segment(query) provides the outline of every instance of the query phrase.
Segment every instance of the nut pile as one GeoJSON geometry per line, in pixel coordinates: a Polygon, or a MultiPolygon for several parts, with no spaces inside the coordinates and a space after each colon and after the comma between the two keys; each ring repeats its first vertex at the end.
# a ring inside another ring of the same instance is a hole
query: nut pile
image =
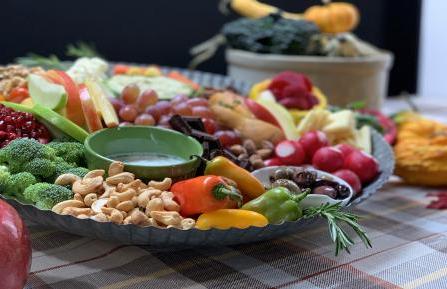
{"type": "Polygon", "coordinates": [[[25,86],[27,82],[26,80],[27,76],[31,73],[36,73],[43,72],[43,69],[39,67],[29,68],[19,65],[10,65],[6,66],[0,66],[0,95],[8,96],[11,90],[17,87],[21,87],[25,86]]]}
{"type": "Polygon", "coordinates": [[[179,214],[180,206],[173,198],[173,193],[169,191],[172,181],[169,177],[160,182],[152,181],[146,184],[131,173],[123,171],[124,165],[120,162],[113,162],[109,167],[107,179],[104,170],[92,170],[83,178],[70,174],[61,175],[56,179],[55,184],[62,185],[71,185],[74,196],[73,200],[69,200],[58,203],[51,209],[56,213],[64,215],[71,215],[83,219],[92,219],[99,222],[112,222],[118,224],[132,224],[145,227],[152,226],[163,228],[169,228],[173,227],[184,230],[194,228],[195,220],[188,218],[184,218],[179,214]]]}
{"type": "Polygon", "coordinates": [[[261,146],[256,146],[253,140],[247,139],[244,140],[242,145],[234,145],[230,147],[231,152],[237,156],[240,161],[248,160],[251,165],[252,165],[254,169],[259,169],[265,167],[264,160],[268,159],[273,156],[274,146],[272,142],[266,140],[262,141],[261,146]]]}

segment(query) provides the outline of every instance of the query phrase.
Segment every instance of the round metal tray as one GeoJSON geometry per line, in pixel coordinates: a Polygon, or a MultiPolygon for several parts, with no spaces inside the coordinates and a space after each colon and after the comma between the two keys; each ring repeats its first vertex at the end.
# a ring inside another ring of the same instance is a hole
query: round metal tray
{"type": "MultiPolygon", "coordinates": [[[[278,225],[270,225],[261,228],[253,227],[246,229],[236,229],[222,230],[214,229],[203,231],[197,229],[181,230],[175,228],[165,229],[153,227],[140,227],[133,225],[119,225],[112,223],[102,223],[87,219],[80,219],[66,215],[59,215],[50,211],[40,210],[34,206],[20,203],[15,200],[0,196],[5,199],[18,210],[22,217],[41,224],[50,226],[65,232],[124,244],[141,245],[148,245],[154,248],[183,248],[201,246],[216,246],[231,245],[261,241],[296,232],[318,220],[315,219],[303,219],[293,222],[288,222],[278,225]]],[[[379,133],[372,132],[373,154],[380,163],[381,174],[375,181],[363,189],[362,193],[350,202],[347,206],[353,206],[367,199],[381,188],[392,174],[394,169],[394,155],[392,150],[379,133]]],[[[234,80],[224,76],[196,71],[190,71],[176,68],[193,80],[204,86],[219,88],[231,87],[245,94],[250,89],[246,83],[234,80]]],[[[169,71],[174,68],[164,68],[169,71]]]]}

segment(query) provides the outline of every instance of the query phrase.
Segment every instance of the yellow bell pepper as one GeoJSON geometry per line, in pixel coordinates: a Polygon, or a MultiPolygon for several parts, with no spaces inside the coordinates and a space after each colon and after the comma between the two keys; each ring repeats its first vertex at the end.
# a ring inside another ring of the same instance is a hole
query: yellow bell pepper
{"type": "Polygon", "coordinates": [[[271,79],[267,79],[265,80],[260,82],[253,85],[250,90],[249,94],[249,98],[256,100],[261,93],[266,90],[267,90],[271,82],[271,79]]]}
{"type": "Polygon", "coordinates": [[[212,228],[221,229],[225,229],[236,228],[243,229],[247,228],[251,226],[259,227],[263,227],[267,225],[268,221],[266,217],[256,212],[252,211],[237,209],[222,209],[200,215],[196,223],[196,228],[202,230],[208,230],[212,228]]]}

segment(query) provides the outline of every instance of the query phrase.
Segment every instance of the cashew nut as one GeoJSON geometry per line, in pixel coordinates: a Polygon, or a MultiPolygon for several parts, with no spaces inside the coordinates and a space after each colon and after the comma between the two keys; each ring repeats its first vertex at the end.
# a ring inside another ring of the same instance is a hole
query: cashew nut
{"type": "Polygon", "coordinates": [[[124,184],[123,186],[123,190],[127,190],[127,189],[131,188],[137,191],[147,188],[147,186],[144,182],[139,179],[137,179],[127,184],[124,184]]]}
{"type": "Polygon", "coordinates": [[[180,225],[183,230],[185,230],[192,229],[195,225],[195,220],[191,218],[186,218],[182,220],[180,225]]]}
{"type": "Polygon", "coordinates": [[[78,193],[84,196],[90,193],[93,193],[98,192],[101,187],[103,182],[103,178],[99,176],[97,177],[91,178],[75,181],[73,184],[72,190],[74,193],[78,193]]]}
{"type": "Polygon", "coordinates": [[[147,221],[148,217],[142,212],[138,210],[139,211],[133,211],[132,214],[128,215],[131,217],[131,223],[137,225],[139,225],[144,222],[147,221]]]}
{"type": "Polygon", "coordinates": [[[126,224],[131,224],[131,216],[127,216],[123,221],[123,224],[128,225],[126,224]]]}
{"type": "Polygon", "coordinates": [[[149,187],[161,190],[162,191],[166,191],[171,187],[172,183],[172,179],[170,178],[165,178],[164,180],[160,182],[156,181],[150,181],[148,184],[149,187]]]}
{"type": "Polygon", "coordinates": [[[78,193],[74,194],[74,195],[73,199],[79,201],[84,202],[84,198],[78,193]]]}
{"type": "Polygon", "coordinates": [[[99,197],[100,199],[109,198],[112,193],[115,192],[115,187],[109,187],[107,188],[106,188],[104,193],[99,197]]]}
{"type": "Polygon", "coordinates": [[[150,214],[152,218],[153,218],[159,223],[169,226],[169,225],[176,226],[181,224],[182,218],[178,212],[157,211],[152,211],[150,214]]]}
{"type": "Polygon", "coordinates": [[[123,184],[127,184],[133,181],[135,178],[134,174],[127,172],[123,172],[112,176],[109,176],[106,180],[107,184],[112,185],[117,185],[121,183],[123,184]]]}
{"type": "Polygon", "coordinates": [[[144,227],[153,226],[159,227],[159,226],[156,221],[152,218],[147,218],[146,220],[139,224],[139,225],[144,227]]]}
{"type": "Polygon", "coordinates": [[[160,196],[163,202],[164,209],[168,211],[180,211],[180,207],[178,203],[173,200],[173,194],[170,192],[162,192],[162,193],[160,196]]]}
{"type": "Polygon", "coordinates": [[[99,213],[94,216],[93,216],[89,218],[98,222],[108,222],[108,216],[103,213],[99,213]]]}
{"type": "Polygon", "coordinates": [[[86,219],[90,218],[90,216],[85,214],[81,214],[75,217],[78,217],[76,218],[82,219],[86,219]]]}
{"type": "Polygon", "coordinates": [[[63,215],[68,215],[77,216],[83,214],[87,215],[91,215],[92,214],[92,210],[89,208],[68,207],[67,207],[63,209],[61,213],[63,215]]]}
{"type": "Polygon", "coordinates": [[[109,198],[107,202],[107,207],[111,208],[115,208],[120,202],[119,198],[117,197],[119,196],[113,196],[109,198]]]}
{"type": "Polygon", "coordinates": [[[150,215],[152,211],[163,211],[164,207],[162,199],[158,198],[153,198],[155,199],[151,199],[147,204],[145,210],[146,215],[150,216],[152,215],[150,215]]]}
{"type": "Polygon", "coordinates": [[[133,204],[134,207],[137,207],[138,205],[138,197],[136,196],[134,196],[131,200],[133,204]]]}
{"type": "Polygon", "coordinates": [[[105,207],[108,201],[107,199],[97,199],[91,206],[92,210],[96,213],[102,213],[102,208],[105,207]]]}
{"type": "Polygon", "coordinates": [[[130,199],[129,201],[125,201],[120,203],[116,206],[116,210],[117,209],[121,211],[128,212],[135,208],[135,207],[132,201],[130,199]]]}
{"type": "Polygon", "coordinates": [[[124,219],[123,214],[122,214],[118,211],[115,209],[113,209],[112,213],[110,215],[109,220],[114,223],[118,224],[122,223],[124,219]]]}
{"type": "Polygon", "coordinates": [[[136,197],[136,191],[133,189],[127,189],[127,190],[121,193],[116,192],[111,194],[111,196],[117,196],[119,198],[120,202],[131,200],[135,195],[136,197]]]}
{"type": "Polygon", "coordinates": [[[84,179],[93,178],[95,177],[99,177],[97,176],[103,177],[105,173],[105,171],[101,169],[98,169],[90,171],[84,176],[83,180],[84,179]]]}
{"type": "Polygon", "coordinates": [[[67,201],[63,201],[55,205],[52,209],[52,211],[58,214],[61,214],[62,210],[66,208],[71,207],[81,208],[85,206],[83,202],[82,201],[72,200],[65,200],[67,201]]]}
{"type": "Polygon", "coordinates": [[[85,196],[83,201],[86,206],[91,207],[94,202],[98,199],[97,195],[94,193],[90,193],[85,196]]]}
{"type": "Polygon", "coordinates": [[[145,189],[140,191],[140,193],[138,197],[138,205],[143,208],[145,208],[147,204],[152,197],[153,196],[157,196],[157,197],[163,192],[157,189],[152,189],[148,188],[150,189],[145,189]]]}
{"type": "Polygon", "coordinates": [[[108,170],[108,175],[109,177],[112,176],[122,173],[124,170],[124,164],[123,162],[115,161],[111,163],[108,170]]]}
{"type": "Polygon", "coordinates": [[[55,184],[58,185],[64,186],[68,185],[72,185],[75,181],[81,180],[82,179],[78,176],[73,174],[63,174],[59,176],[58,176],[56,180],[55,179],[55,184]]]}

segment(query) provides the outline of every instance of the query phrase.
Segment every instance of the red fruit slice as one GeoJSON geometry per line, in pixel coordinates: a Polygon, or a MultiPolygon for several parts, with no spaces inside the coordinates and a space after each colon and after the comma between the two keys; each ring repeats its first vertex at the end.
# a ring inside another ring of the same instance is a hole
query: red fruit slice
{"type": "Polygon", "coordinates": [[[63,71],[57,70],[50,70],[46,72],[46,77],[55,83],[64,86],[68,97],[65,112],[66,117],[78,125],[82,127],[85,123],[85,119],[83,113],[81,102],[79,94],[79,90],[76,84],[68,74],[63,71]]]}
{"type": "Polygon", "coordinates": [[[93,101],[92,97],[91,97],[87,88],[85,85],[81,85],[80,88],[80,98],[82,106],[83,113],[86,120],[89,131],[89,132],[93,132],[99,130],[103,128],[101,120],[98,114],[93,101]]]}
{"type": "Polygon", "coordinates": [[[282,127],[280,125],[274,116],[265,108],[261,105],[254,101],[250,99],[246,98],[245,100],[245,104],[256,117],[257,118],[264,121],[272,124],[280,128],[282,127]]]}
{"type": "Polygon", "coordinates": [[[307,110],[311,108],[312,107],[307,98],[303,97],[298,98],[292,97],[287,97],[289,98],[284,98],[279,100],[279,103],[286,107],[287,108],[292,109],[307,110]]]}
{"type": "Polygon", "coordinates": [[[276,155],[283,164],[288,165],[300,165],[304,163],[305,159],[305,153],[303,147],[297,142],[287,140],[281,142],[277,145],[275,149],[275,153],[276,155]]]}

